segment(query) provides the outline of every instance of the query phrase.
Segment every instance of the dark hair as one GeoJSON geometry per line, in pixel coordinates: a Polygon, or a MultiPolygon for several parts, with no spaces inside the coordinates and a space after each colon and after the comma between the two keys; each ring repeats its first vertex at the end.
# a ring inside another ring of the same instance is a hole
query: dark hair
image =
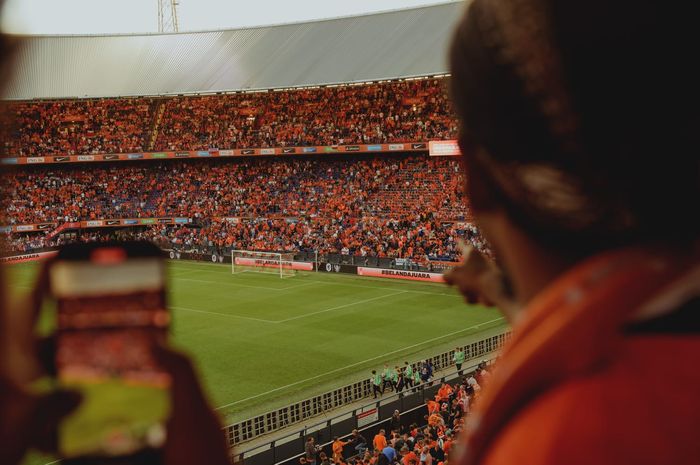
{"type": "Polygon", "coordinates": [[[503,207],[511,219],[536,239],[571,250],[590,251],[640,241],[658,240],[667,243],[693,241],[700,230],[698,216],[686,206],[700,198],[700,121],[698,109],[699,74],[696,59],[695,16],[684,8],[646,0],[556,2],[552,0],[516,0],[505,2],[474,0],[457,28],[450,51],[452,100],[462,124],[460,139],[466,164],[471,203],[476,210],[503,207]]]}

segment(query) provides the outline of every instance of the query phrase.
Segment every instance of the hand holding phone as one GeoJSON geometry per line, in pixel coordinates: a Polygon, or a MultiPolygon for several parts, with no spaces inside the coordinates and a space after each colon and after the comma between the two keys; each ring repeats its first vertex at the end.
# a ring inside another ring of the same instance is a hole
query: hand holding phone
{"type": "Polygon", "coordinates": [[[148,243],[128,242],[124,243],[78,244],[63,248],[48,268],[50,293],[56,305],[56,338],[55,359],[57,378],[61,387],[79,391],[82,395],[82,402],[78,409],[63,422],[59,430],[58,447],[63,457],[129,455],[145,449],[160,448],[166,441],[165,423],[170,413],[170,376],[155,356],[154,347],[165,344],[170,320],[166,305],[165,284],[165,265],[160,249],[148,243]]]}

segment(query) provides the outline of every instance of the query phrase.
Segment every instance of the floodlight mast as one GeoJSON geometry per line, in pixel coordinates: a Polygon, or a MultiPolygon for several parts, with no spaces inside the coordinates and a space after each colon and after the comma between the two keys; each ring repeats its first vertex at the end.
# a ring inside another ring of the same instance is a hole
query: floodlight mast
{"type": "Polygon", "coordinates": [[[158,0],[158,33],[179,32],[179,28],[177,12],[177,7],[179,4],[179,0],[158,0]]]}

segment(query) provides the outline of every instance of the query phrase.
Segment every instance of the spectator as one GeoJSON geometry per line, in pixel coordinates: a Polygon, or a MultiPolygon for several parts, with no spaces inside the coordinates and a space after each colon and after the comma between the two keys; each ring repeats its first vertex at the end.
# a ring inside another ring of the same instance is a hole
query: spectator
{"type": "Polygon", "coordinates": [[[433,464],[433,460],[431,455],[429,451],[430,450],[428,446],[425,446],[421,449],[419,459],[420,457],[420,464],[423,465],[431,465],[433,464]]]}
{"type": "Polygon", "coordinates": [[[363,455],[363,453],[367,448],[367,442],[363,435],[356,429],[353,429],[351,438],[349,442],[349,445],[353,446],[358,455],[363,455]]]}
{"type": "Polygon", "coordinates": [[[382,456],[383,454],[386,459],[386,463],[389,464],[393,463],[396,457],[396,452],[394,448],[390,446],[386,446],[382,451],[382,456]]]}
{"type": "MultiPolygon", "coordinates": [[[[691,8],[669,8],[651,1],[592,2],[496,2],[475,0],[458,26],[451,50],[452,96],[461,121],[460,142],[467,167],[469,199],[486,237],[496,250],[503,270],[503,289],[510,288],[521,310],[516,315],[512,337],[472,414],[479,422],[467,422],[468,435],[460,465],[479,464],[620,463],[697,463],[700,372],[686,362],[688,354],[700,353],[698,284],[700,223],[688,210],[688,202],[700,198],[697,126],[698,67],[688,57],[694,53],[694,21],[691,8]],[[664,379],[639,389],[639,379],[664,379]],[[654,405],[640,416],[640,405],[654,405]],[[649,353],[664,363],[649,363],[649,353]],[[542,431],[557,431],[554,436],[541,435],[542,431]],[[660,425],[673,434],[659,434],[660,425]]],[[[480,280],[453,280],[466,296],[490,297],[480,280]]]]}
{"type": "Polygon", "coordinates": [[[344,446],[350,442],[341,441],[337,436],[333,438],[332,449],[332,457],[333,461],[337,463],[341,461],[343,457],[343,450],[344,446]]]}
{"type": "Polygon", "coordinates": [[[477,372],[473,372],[468,375],[468,376],[466,381],[468,386],[473,389],[474,393],[478,394],[481,389],[481,387],[476,379],[475,374],[477,372]]]}
{"type": "Polygon", "coordinates": [[[304,451],[305,455],[306,463],[310,465],[314,465],[316,461],[316,456],[320,449],[315,445],[313,436],[308,436],[305,445],[304,451]]]}
{"type": "MultiPolygon", "coordinates": [[[[320,465],[331,465],[331,461],[330,460],[327,456],[325,452],[320,452],[319,455],[320,465]]],[[[341,459],[340,458],[337,460],[334,459],[334,463],[341,463],[341,459]]]]}
{"type": "Polygon", "coordinates": [[[385,435],[385,431],[384,429],[380,429],[380,430],[375,436],[373,440],[373,446],[375,450],[382,451],[387,445],[387,441],[385,435]]]}
{"type": "Polygon", "coordinates": [[[442,383],[442,384],[435,397],[436,402],[447,402],[453,394],[453,390],[451,386],[447,383],[442,383]]]}
{"type": "MultiPolygon", "coordinates": [[[[458,185],[462,182],[461,175],[453,170],[458,165],[450,160],[419,157],[344,160],[254,159],[232,163],[219,160],[154,162],[134,164],[122,163],[91,167],[90,171],[78,166],[62,166],[60,170],[50,167],[27,167],[6,176],[7,194],[3,199],[9,224],[52,223],[59,225],[67,222],[117,218],[192,217],[200,227],[152,227],[151,238],[168,242],[169,247],[209,247],[288,251],[316,250],[320,253],[339,253],[346,246],[351,254],[378,257],[412,257],[416,260],[458,260],[457,239],[465,234],[464,225],[454,226],[465,216],[448,205],[461,203],[458,185]],[[456,186],[451,201],[446,204],[440,200],[439,180],[456,186]],[[406,188],[404,180],[416,178],[421,181],[406,188]],[[396,188],[386,192],[379,187],[396,183],[396,188]],[[127,184],[118,182],[126,177],[131,181],[127,184]],[[431,212],[416,215],[416,209],[431,212]],[[279,185],[279,179],[285,179],[284,186],[279,185]]],[[[12,233],[17,248],[43,246],[42,239],[35,235],[12,233]]]]}
{"type": "Polygon", "coordinates": [[[433,384],[431,383],[433,372],[433,367],[431,361],[426,359],[423,363],[421,367],[420,374],[420,378],[422,383],[428,383],[433,384]]]}
{"type": "Polygon", "coordinates": [[[401,431],[401,421],[400,414],[399,410],[395,410],[390,420],[390,431],[400,433],[401,431]]]}
{"type": "Polygon", "coordinates": [[[401,462],[404,465],[410,465],[412,461],[414,463],[418,461],[418,457],[413,450],[411,450],[408,446],[404,446],[401,450],[400,452],[402,457],[401,462]]]}
{"type": "Polygon", "coordinates": [[[4,131],[10,134],[2,147],[4,154],[15,157],[178,150],[207,150],[213,148],[234,148],[389,143],[452,139],[456,136],[456,124],[444,91],[445,78],[390,82],[386,83],[263,92],[153,98],[127,98],[13,102],[7,105],[8,115],[4,120],[4,131]]]}

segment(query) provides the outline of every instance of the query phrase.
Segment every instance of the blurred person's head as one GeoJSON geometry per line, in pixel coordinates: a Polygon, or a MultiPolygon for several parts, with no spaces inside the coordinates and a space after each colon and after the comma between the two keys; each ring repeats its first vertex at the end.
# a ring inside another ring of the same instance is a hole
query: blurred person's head
{"type": "Polygon", "coordinates": [[[475,0],[459,24],[450,49],[452,99],[461,123],[459,141],[466,168],[466,191],[478,223],[513,283],[517,298],[524,303],[553,278],[579,260],[602,250],[637,244],[655,244],[684,247],[696,239],[700,229],[697,215],[689,214],[688,203],[700,198],[698,89],[699,69],[693,59],[697,42],[691,18],[659,2],[625,0],[611,3],[602,0],[570,2],[524,1],[507,2],[475,0]]]}

